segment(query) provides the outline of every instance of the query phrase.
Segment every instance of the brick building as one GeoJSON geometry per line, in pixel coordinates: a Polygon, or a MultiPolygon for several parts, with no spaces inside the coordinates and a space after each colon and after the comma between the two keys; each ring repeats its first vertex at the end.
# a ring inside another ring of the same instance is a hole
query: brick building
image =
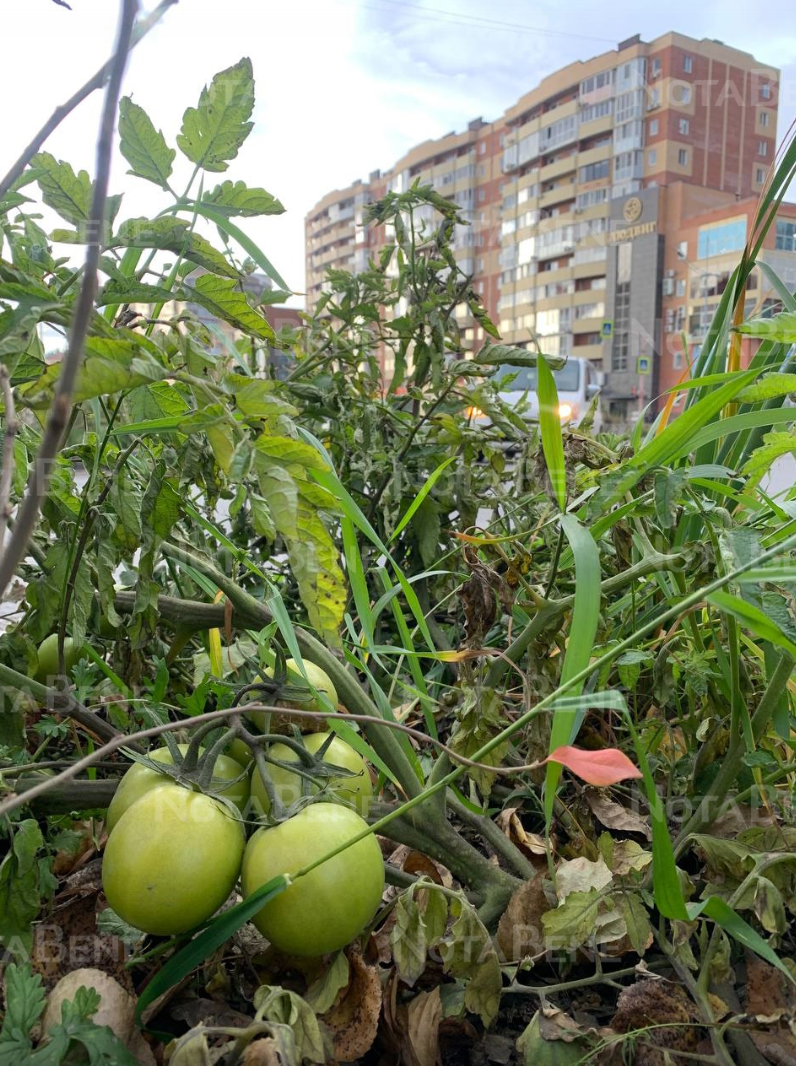
{"type": "MultiPolygon", "coordinates": [[[[418,179],[455,201],[472,225],[457,228],[455,254],[462,269],[470,275],[507,343],[526,344],[536,341],[546,353],[585,356],[605,373],[606,412],[622,418],[680,374],[668,327],[683,316],[691,325],[702,295],[691,296],[699,229],[722,224],[723,212],[749,218],[775,155],[779,73],[747,53],[715,41],[668,33],[648,43],[635,36],[591,60],[573,63],[546,78],[491,123],[476,118],[466,130],[415,146],[388,170],[326,195],[306,216],[306,293],[310,311],[322,291],[329,266],[362,271],[384,235],[362,225],[363,206],[391,189],[402,192],[418,179]],[[648,355],[653,373],[641,381],[636,371],[639,356],[648,355]],[[684,244],[694,244],[691,259],[678,255],[684,244]],[[684,291],[679,296],[687,263],[693,266],[684,291]]],[[[484,337],[465,307],[457,308],[466,341],[478,348],[484,337]]],[[[765,300],[765,278],[757,295],[765,300]]]]}

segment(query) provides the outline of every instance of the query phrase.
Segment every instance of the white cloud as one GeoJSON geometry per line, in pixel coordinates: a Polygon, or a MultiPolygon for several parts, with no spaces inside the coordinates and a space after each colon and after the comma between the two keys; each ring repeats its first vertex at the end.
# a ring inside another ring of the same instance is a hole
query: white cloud
{"type": "MultiPolygon", "coordinates": [[[[133,55],[125,86],[173,143],[185,107],[194,104],[202,86],[217,71],[249,54],[257,77],[256,129],[225,176],[264,186],[285,203],[287,214],[245,225],[290,284],[300,290],[304,274],[303,221],[306,211],[325,193],[377,168],[387,168],[413,144],[463,126],[477,114],[491,119],[536,84],[541,77],[576,59],[586,59],[638,31],[647,39],[672,28],[696,36],[719,37],[755,52],[762,61],[787,63],[794,50],[780,28],[789,24],[790,2],[771,0],[763,19],[744,2],[672,0],[663,9],[620,0],[608,6],[573,0],[564,8],[558,0],[426,0],[282,0],[181,0],[133,55]],[[524,28],[501,27],[498,22],[518,23],[524,28]]],[[[5,103],[0,148],[0,172],[4,172],[47,115],[92,73],[111,51],[118,5],[110,0],[72,0],[72,13],[46,0],[4,4],[4,61],[0,68],[0,92],[5,103]]],[[[57,155],[93,172],[94,140],[99,112],[98,96],[69,118],[46,146],[57,155]]],[[[123,217],[155,210],[162,204],[157,191],[125,176],[125,160],[116,160],[113,188],[125,190],[123,217]]],[[[796,65],[785,67],[783,133],[796,111],[796,65]]]]}

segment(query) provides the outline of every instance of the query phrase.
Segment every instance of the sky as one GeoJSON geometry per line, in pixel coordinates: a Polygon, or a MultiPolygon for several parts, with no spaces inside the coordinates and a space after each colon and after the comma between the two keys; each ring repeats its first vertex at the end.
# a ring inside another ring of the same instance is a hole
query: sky
{"type": "MultiPolygon", "coordinates": [[[[320,197],[378,168],[386,169],[412,145],[460,129],[477,116],[492,120],[546,75],[571,62],[597,55],[638,32],[646,41],[669,30],[722,40],[782,69],[779,139],[796,117],[796,31],[791,0],[771,0],[763,7],[736,0],[673,0],[655,5],[628,0],[598,3],[575,0],[273,0],[181,0],[133,53],[123,87],[174,143],[185,108],[195,104],[203,84],[246,54],[252,58],[257,86],[254,131],[221,180],[229,178],[265,188],[284,203],[285,214],[243,224],[298,295],[290,302],[301,307],[304,278],[304,216],[320,197]]],[[[71,11],[48,0],[5,0],[0,48],[0,97],[4,102],[0,142],[0,173],[4,173],[49,114],[92,74],[111,52],[119,4],[111,0],[70,0],[71,11]]],[[[97,94],[70,116],[48,142],[46,150],[94,174],[94,147],[101,100],[97,94]]],[[[125,193],[120,219],[157,211],[166,205],[158,188],[127,176],[125,159],[116,156],[111,191],[125,193]]],[[[141,0],[144,11],[156,7],[156,0],[141,0]]]]}

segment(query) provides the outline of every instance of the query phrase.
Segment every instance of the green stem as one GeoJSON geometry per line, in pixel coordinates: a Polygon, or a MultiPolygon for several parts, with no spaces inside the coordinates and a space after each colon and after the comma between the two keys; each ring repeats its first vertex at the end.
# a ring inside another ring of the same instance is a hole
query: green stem
{"type": "MultiPolygon", "coordinates": [[[[487,687],[495,688],[503,675],[509,668],[511,663],[518,663],[525,651],[542,632],[558,623],[574,605],[574,595],[558,600],[550,601],[538,611],[520,634],[516,637],[503,656],[494,659],[489,669],[485,683],[487,687]]],[[[655,552],[649,556],[618,574],[604,580],[601,584],[601,595],[608,595],[639,578],[656,571],[666,569],[677,570],[684,560],[681,554],[663,554],[655,552]]]]}
{"type": "MultiPolygon", "coordinates": [[[[352,712],[382,717],[378,709],[357,681],[321,642],[304,629],[296,628],[295,634],[303,656],[323,669],[330,678],[342,703],[352,712]]],[[[267,607],[202,558],[172,544],[164,544],[161,549],[164,555],[193,566],[225,593],[236,609],[260,628],[271,623],[273,617],[267,607]]],[[[368,738],[377,752],[390,767],[407,795],[412,797],[422,794],[422,785],[394,733],[387,727],[368,726],[368,738]]]]}
{"type": "MultiPolygon", "coordinates": [[[[697,808],[676,839],[675,848],[680,847],[687,837],[699,832],[704,826],[713,822],[728,803],[726,798],[738,775],[747,749],[743,733],[739,731],[732,736],[729,749],[713,782],[697,808]],[[719,804],[718,809],[711,809],[718,798],[719,804]]],[[[793,671],[794,661],[788,653],[783,652],[751,720],[752,737],[756,742],[762,737],[772,718],[793,671]]]]}

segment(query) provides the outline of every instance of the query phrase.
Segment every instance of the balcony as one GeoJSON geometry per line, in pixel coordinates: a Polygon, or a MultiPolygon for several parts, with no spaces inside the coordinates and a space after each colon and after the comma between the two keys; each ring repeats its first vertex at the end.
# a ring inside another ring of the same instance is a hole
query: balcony
{"type": "Polygon", "coordinates": [[[558,186],[552,190],[542,193],[539,199],[539,206],[543,208],[561,202],[575,198],[576,192],[576,185],[573,181],[558,186]]]}
{"type": "Polygon", "coordinates": [[[575,346],[572,349],[571,354],[576,357],[592,360],[602,360],[604,354],[603,347],[603,343],[575,346]]]}
{"type": "Polygon", "coordinates": [[[611,144],[605,144],[580,152],[577,158],[578,167],[584,166],[610,158],[611,154],[611,144]]]}
{"type": "Polygon", "coordinates": [[[576,153],[563,158],[544,166],[539,170],[539,180],[541,184],[547,181],[565,174],[574,172],[581,163],[576,153]]]}
{"type": "Polygon", "coordinates": [[[604,314],[589,318],[577,318],[573,321],[572,326],[573,333],[577,334],[588,333],[600,333],[603,322],[605,318],[604,314]]]}
{"type": "Polygon", "coordinates": [[[592,120],[588,122],[581,122],[579,130],[579,138],[582,139],[594,136],[612,130],[614,126],[614,117],[612,113],[592,120]]]}

